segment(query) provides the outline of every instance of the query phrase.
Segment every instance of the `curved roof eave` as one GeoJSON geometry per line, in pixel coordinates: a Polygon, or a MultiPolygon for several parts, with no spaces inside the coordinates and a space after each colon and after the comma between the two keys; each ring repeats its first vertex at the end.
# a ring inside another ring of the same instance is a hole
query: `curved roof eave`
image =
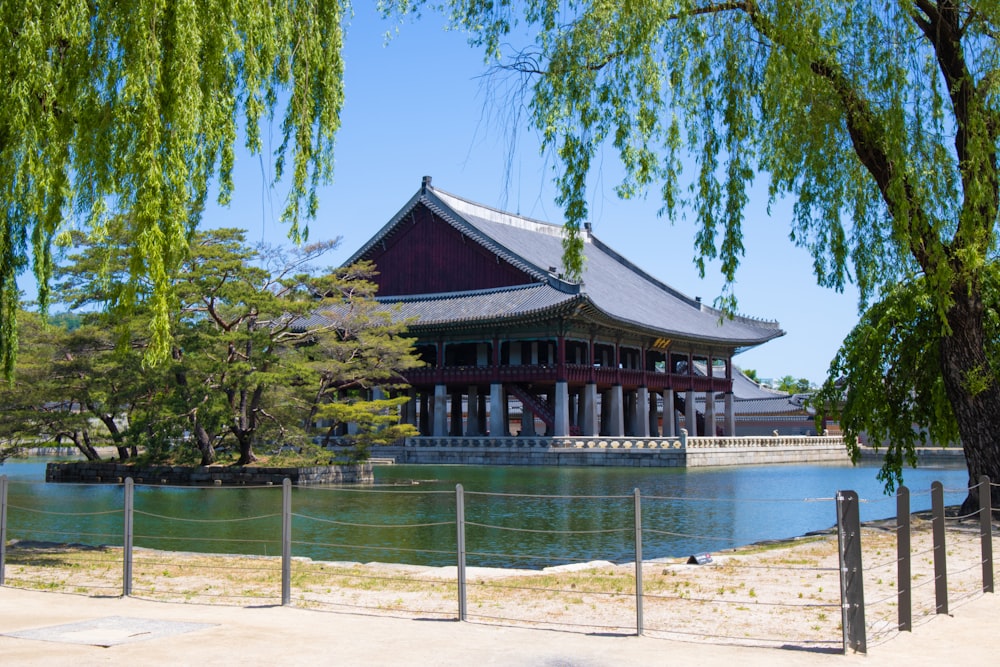
{"type": "Polygon", "coordinates": [[[625,319],[608,313],[602,309],[588,296],[585,295],[588,308],[602,320],[619,326],[626,325],[636,331],[645,332],[654,337],[663,337],[678,341],[731,347],[738,351],[742,351],[765,343],[776,338],[783,336],[785,332],[779,328],[772,329],[770,334],[756,339],[705,336],[704,334],[693,336],[688,332],[677,330],[654,327],[650,325],[625,319]]]}

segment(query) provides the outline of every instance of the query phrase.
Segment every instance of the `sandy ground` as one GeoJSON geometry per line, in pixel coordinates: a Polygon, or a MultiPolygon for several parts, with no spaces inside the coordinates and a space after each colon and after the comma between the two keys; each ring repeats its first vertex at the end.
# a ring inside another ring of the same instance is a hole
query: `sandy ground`
{"type": "MultiPolygon", "coordinates": [[[[828,533],[775,544],[757,545],[712,555],[712,563],[691,566],[682,560],[649,561],[642,566],[643,593],[641,609],[636,605],[634,564],[593,563],[536,570],[467,569],[467,625],[534,631],[534,636],[625,637],[636,635],[641,617],[643,639],[677,641],[687,646],[730,646],[780,649],[783,662],[788,655],[829,655],[842,650],[842,634],[836,534],[828,533]]],[[[455,567],[433,568],[400,565],[317,562],[295,558],[292,568],[292,607],[336,628],[345,617],[363,617],[371,622],[410,621],[414,627],[429,627],[425,621],[454,621],[459,615],[455,567]]],[[[172,611],[214,609],[209,615],[223,619],[244,609],[280,606],[280,561],[273,558],[214,556],[136,550],[132,598],[119,602],[157,604],[172,611]]],[[[10,613],[9,604],[32,588],[73,594],[72,601],[121,595],[121,550],[103,549],[82,551],[48,546],[15,544],[9,548],[4,591],[0,591],[2,633],[25,618],[10,613]]],[[[911,634],[898,632],[896,541],[891,523],[868,525],[862,530],[867,644],[870,653],[911,640],[911,634]]],[[[950,613],[971,606],[1000,610],[991,594],[982,594],[981,544],[977,524],[950,522],[946,543],[950,613]]],[[[914,637],[942,616],[936,612],[932,539],[929,521],[915,519],[911,548],[914,637]]],[[[977,639],[977,645],[994,641],[991,635],[977,639]]],[[[65,596],[50,594],[57,606],[65,596]]]]}

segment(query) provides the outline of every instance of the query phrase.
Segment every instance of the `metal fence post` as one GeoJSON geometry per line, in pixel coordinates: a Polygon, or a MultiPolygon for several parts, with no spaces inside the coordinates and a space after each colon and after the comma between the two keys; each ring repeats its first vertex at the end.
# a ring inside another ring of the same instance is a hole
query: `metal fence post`
{"type": "Polygon", "coordinates": [[[465,527],[464,504],[464,487],[460,484],[456,484],[456,546],[457,568],[458,616],[460,621],[467,621],[466,562],[465,527]]]}
{"type": "Polygon", "coordinates": [[[935,581],[936,614],[948,614],[947,566],[946,561],[944,497],[943,486],[939,481],[934,481],[931,486],[932,515],[933,554],[935,581]]]}
{"type": "Polygon", "coordinates": [[[980,526],[983,582],[983,592],[994,593],[994,586],[992,548],[992,520],[991,481],[989,476],[983,475],[980,479],[979,489],[980,509],[980,526]]]}
{"type": "Polygon", "coordinates": [[[292,555],[291,536],[292,509],[291,504],[291,480],[286,477],[282,484],[282,532],[281,536],[282,548],[281,573],[281,605],[289,605],[291,600],[291,559],[292,555]]]}
{"type": "Polygon", "coordinates": [[[0,586],[3,586],[5,582],[5,569],[7,530],[8,490],[8,479],[6,475],[0,475],[0,586]]]}
{"type": "Polygon", "coordinates": [[[861,545],[859,501],[856,491],[840,491],[837,495],[837,516],[842,612],[843,644],[845,654],[849,648],[861,653],[867,653],[866,638],[861,545]]]}
{"type": "Polygon", "coordinates": [[[123,503],[123,596],[127,597],[132,594],[133,572],[134,504],[134,484],[132,478],[128,477],[124,480],[123,503]]]}
{"type": "Polygon", "coordinates": [[[635,537],[634,541],[635,549],[635,579],[636,611],[637,635],[642,636],[644,631],[643,608],[642,539],[642,522],[640,490],[637,488],[634,489],[634,517],[635,537]]]}
{"type": "Polygon", "coordinates": [[[903,631],[912,631],[912,593],[910,495],[907,486],[900,486],[897,491],[897,579],[898,601],[898,630],[903,631]]]}

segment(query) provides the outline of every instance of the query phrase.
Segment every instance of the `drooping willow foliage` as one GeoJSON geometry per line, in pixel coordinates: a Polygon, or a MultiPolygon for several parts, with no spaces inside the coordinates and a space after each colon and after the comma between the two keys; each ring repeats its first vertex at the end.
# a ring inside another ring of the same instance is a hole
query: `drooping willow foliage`
{"type": "Polygon", "coordinates": [[[38,283],[39,303],[47,305],[54,244],[73,226],[84,226],[100,235],[115,218],[123,221],[131,248],[129,267],[135,289],[123,299],[148,299],[153,312],[151,360],[164,358],[169,347],[170,275],[184,256],[213,181],[217,181],[221,203],[231,198],[234,155],[239,129],[245,127],[248,148],[261,151],[260,124],[275,119],[280,125],[281,144],[275,155],[277,175],[290,171],[288,198],[283,216],[294,240],[307,236],[307,220],[317,212],[316,187],[331,176],[333,145],[343,98],[342,27],[348,0],[1,0],[0,11],[0,202],[0,365],[9,374],[16,350],[18,293],[16,277],[31,267],[38,283]]]}
{"type": "MultiPolygon", "coordinates": [[[[907,301],[922,327],[933,328],[936,354],[919,357],[952,409],[936,416],[956,420],[972,475],[1000,476],[1000,448],[985,425],[1000,420],[1000,371],[987,325],[998,302],[987,296],[989,267],[996,259],[1000,202],[1000,2],[983,0],[382,0],[386,12],[412,12],[424,5],[439,5],[484,53],[498,75],[511,77],[522,92],[527,122],[541,134],[545,149],[556,157],[555,176],[567,229],[563,269],[578,277],[585,257],[579,230],[587,217],[587,178],[603,149],[614,148],[625,171],[618,192],[624,198],[657,189],[665,214],[690,213],[695,221],[694,258],[704,272],[708,260],[718,259],[726,284],[717,305],[735,310],[738,266],[743,256],[749,185],[758,173],[769,180],[772,199],[788,194],[795,203],[789,229],[792,241],[810,251],[818,283],[839,290],[850,280],[859,286],[863,307],[886,297],[885,311],[902,306],[896,284],[907,284],[907,301]]],[[[912,428],[910,412],[898,411],[892,433],[912,428]]],[[[867,339],[852,335],[848,346],[867,339]]]]}

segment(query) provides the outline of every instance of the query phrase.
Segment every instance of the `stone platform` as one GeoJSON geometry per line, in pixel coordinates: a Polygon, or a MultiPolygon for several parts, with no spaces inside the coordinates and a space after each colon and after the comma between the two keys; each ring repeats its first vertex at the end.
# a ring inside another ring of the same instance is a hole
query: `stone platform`
{"type": "Polygon", "coordinates": [[[379,458],[391,458],[399,464],[502,465],[642,467],[695,467],[787,463],[848,462],[849,458],[842,439],[836,436],[681,437],[676,438],[582,437],[409,437],[402,445],[378,448],[379,458]]]}
{"type": "Polygon", "coordinates": [[[180,486],[254,486],[281,485],[286,477],[295,485],[327,484],[349,484],[370,483],[374,481],[371,463],[307,467],[195,466],[141,466],[112,462],[51,462],[46,465],[46,481],[69,483],[122,483],[127,477],[137,484],[180,486]]]}

